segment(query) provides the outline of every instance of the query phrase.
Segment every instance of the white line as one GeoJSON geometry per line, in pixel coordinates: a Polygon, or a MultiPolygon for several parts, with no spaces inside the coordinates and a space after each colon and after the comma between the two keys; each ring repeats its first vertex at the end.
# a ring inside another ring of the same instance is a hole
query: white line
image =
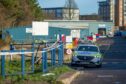
{"type": "Polygon", "coordinates": [[[99,75],[96,77],[103,78],[113,78],[115,76],[111,75],[99,75]]]}

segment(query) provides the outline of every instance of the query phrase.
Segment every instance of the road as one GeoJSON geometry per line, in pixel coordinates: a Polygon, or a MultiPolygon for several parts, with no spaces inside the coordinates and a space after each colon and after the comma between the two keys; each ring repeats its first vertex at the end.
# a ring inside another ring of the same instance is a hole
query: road
{"type": "Polygon", "coordinates": [[[89,68],[78,67],[74,67],[75,69],[81,71],[81,75],[80,75],[70,84],[126,84],[126,39],[124,39],[120,37],[113,37],[115,38],[110,38],[102,39],[97,43],[101,45],[101,47],[100,48],[102,53],[104,54],[104,59],[102,68],[91,68],[87,67],[89,68]]]}

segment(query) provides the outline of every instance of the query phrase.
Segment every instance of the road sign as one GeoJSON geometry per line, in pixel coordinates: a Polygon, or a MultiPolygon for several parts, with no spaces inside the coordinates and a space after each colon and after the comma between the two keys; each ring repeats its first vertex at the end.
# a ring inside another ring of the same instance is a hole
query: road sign
{"type": "Polygon", "coordinates": [[[32,22],[32,28],[33,28],[32,32],[33,30],[32,35],[36,35],[34,36],[39,35],[48,35],[48,24],[49,26],[48,22],[39,22],[36,21],[32,22]]]}
{"type": "Polygon", "coordinates": [[[72,43],[72,36],[66,36],[66,42],[68,43],[72,43]]]}
{"type": "Polygon", "coordinates": [[[72,55],[72,50],[71,49],[67,49],[66,53],[70,55],[71,53],[72,55]]]}
{"type": "Polygon", "coordinates": [[[71,43],[66,43],[66,49],[72,49],[73,48],[73,44],[71,43]]]}

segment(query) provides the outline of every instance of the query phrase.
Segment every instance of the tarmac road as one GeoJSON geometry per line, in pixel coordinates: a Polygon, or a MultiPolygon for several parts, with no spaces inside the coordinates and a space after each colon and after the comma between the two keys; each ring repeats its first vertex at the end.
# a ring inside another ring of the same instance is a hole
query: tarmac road
{"type": "Polygon", "coordinates": [[[101,51],[104,55],[104,59],[102,68],[91,68],[87,67],[89,68],[77,67],[72,67],[75,69],[81,71],[81,75],[80,75],[70,84],[126,84],[126,39],[119,37],[113,37],[115,38],[110,38],[102,39],[98,41],[98,44],[100,44],[100,49],[101,51]]]}

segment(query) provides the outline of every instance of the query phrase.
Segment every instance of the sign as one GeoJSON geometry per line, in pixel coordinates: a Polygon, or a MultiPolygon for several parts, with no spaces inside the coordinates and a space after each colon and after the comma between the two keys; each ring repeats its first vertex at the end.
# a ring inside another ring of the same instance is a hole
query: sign
{"type": "Polygon", "coordinates": [[[71,36],[74,38],[80,38],[80,30],[71,30],[71,36]]]}
{"type": "Polygon", "coordinates": [[[68,43],[72,43],[72,36],[66,36],[66,42],[68,43]]]}
{"type": "Polygon", "coordinates": [[[96,35],[93,35],[93,42],[96,42],[96,35]]]}
{"type": "Polygon", "coordinates": [[[66,49],[72,49],[73,48],[73,44],[71,43],[66,43],[66,49]]]}
{"type": "Polygon", "coordinates": [[[67,49],[66,53],[70,55],[71,53],[72,55],[72,50],[71,49],[67,49]]]}
{"type": "Polygon", "coordinates": [[[101,28],[105,28],[107,26],[104,24],[99,24],[98,26],[101,28]]]}
{"type": "Polygon", "coordinates": [[[37,22],[32,22],[32,26],[33,30],[32,35],[48,35],[48,22],[39,22],[35,21],[37,22]]]}
{"type": "Polygon", "coordinates": [[[32,33],[32,28],[26,28],[26,33],[32,33]]]}

